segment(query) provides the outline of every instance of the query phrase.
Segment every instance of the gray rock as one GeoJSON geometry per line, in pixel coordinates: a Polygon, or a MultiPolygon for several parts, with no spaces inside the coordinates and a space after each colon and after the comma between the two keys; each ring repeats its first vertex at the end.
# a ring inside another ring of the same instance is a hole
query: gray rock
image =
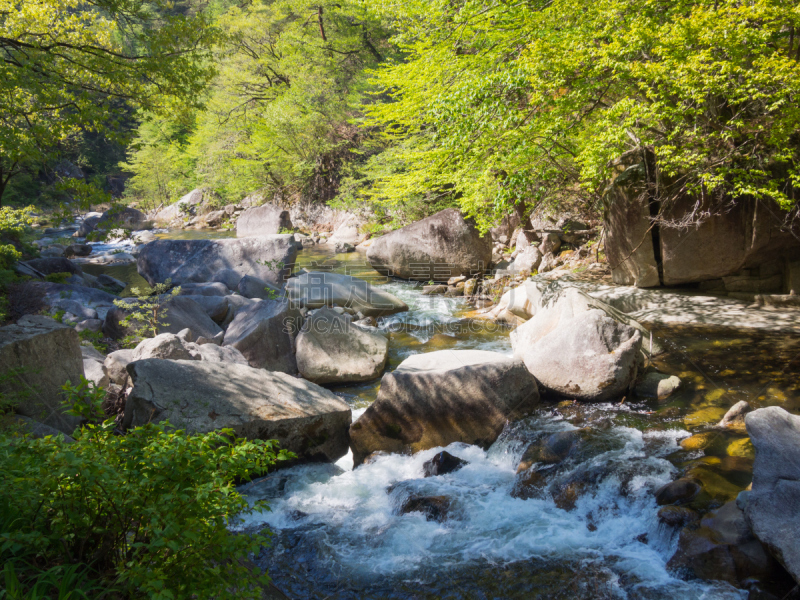
{"type": "Polygon", "coordinates": [[[50,307],[51,313],[60,310],[76,316],[81,320],[91,319],[94,320],[98,319],[98,312],[94,309],[90,307],[82,305],[79,301],[67,299],[59,299],[50,302],[50,307]]]}
{"type": "Polygon", "coordinates": [[[465,220],[457,209],[447,209],[427,218],[375,239],[367,250],[367,258],[375,269],[384,274],[413,280],[446,282],[450,277],[464,275],[475,275],[488,269],[492,258],[492,244],[490,235],[481,235],[472,222],[465,220]]]}
{"type": "Polygon", "coordinates": [[[63,301],[73,301],[79,304],[86,310],[93,310],[97,312],[90,318],[95,318],[105,319],[106,313],[114,307],[114,301],[119,298],[101,290],[80,285],[66,284],[59,284],[47,282],[37,282],[32,285],[32,292],[39,296],[46,307],[58,306],[63,301]]]}
{"type": "Polygon", "coordinates": [[[223,322],[228,312],[229,307],[228,302],[228,296],[204,296],[186,295],[185,297],[190,299],[199,304],[211,320],[219,324],[223,322]]]}
{"type": "Polygon", "coordinates": [[[100,333],[102,329],[103,321],[99,319],[87,319],[77,323],[75,327],[76,332],[88,331],[100,333]]]}
{"type": "Polygon", "coordinates": [[[37,315],[24,317],[16,324],[0,328],[0,373],[10,374],[9,378],[0,384],[0,392],[18,401],[17,412],[70,435],[80,422],[79,418],[64,414],[61,404],[63,399],[62,386],[68,381],[77,386],[84,374],[82,353],[78,334],[71,328],[46,317],[37,315]]]}
{"type": "Polygon", "coordinates": [[[90,255],[92,251],[92,246],[88,244],[72,244],[66,248],[64,252],[64,256],[68,258],[74,256],[81,257],[85,257],[90,255]]]}
{"type": "Polygon", "coordinates": [[[781,408],[773,406],[752,411],[745,416],[746,428],[756,452],[753,474],[752,490],[748,498],[745,514],[755,536],[800,584],[800,521],[797,517],[800,513],[800,417],[791,414],[781,408]]]}
{"type": "Polygon", "coordinates": [[[48,258],[41,258],[25,261],[26,265],[45,275],[57,273],[68,273],[80,275],[82,272],[78,266],[67,258],[59,257],[52,257],[48,258]]]}
{"type": "Polygon", "coordinates": [[[252,299],[278,299],[283,295],[283,291],[279,288],[264,281],[258,278],[246,275],[240,279],[236,290],[244,297],[252,299]]]}
{"type": "Polygon", "coordinates": [[[538,269],[542,261],[542,254],[537,246],[526,246],[516,257],[514,261],[509,267],[509,269],[527,276],[538,269]]]}
{"type": "Polygon", "coordinates": [[[340,253],[349,253],[355,251],[355,247],[351,244],[344,242],[339,241],[335,243],[334,250],[337,254],[340,253]]]}
{"type": "Polygon", "coordinates": [[[672,376],[656,372],[649,372],[637,380],[635,388],[636,395],[642,398],[651,398],[664,399],[668,397],[680,387],[682,381],[676,376],[672,376]]]}
{"type": "Polygon", "coordinates": [[[297,366],[295,354],[295,337],[300,324],[299,314],[287,301],[259,300],[238,309],[236,315],[227,328],[223,340],[223,346],[232,346],[243,354],[251,367],[283,372],[291,374],[297,373],[297,366]]]}
{"type": "Polygon", "coordinates": [[[557,259],[555,255],[551,253],[548,253],[543,256],[538,268],[539,273],[545,273],[554,270],[557,265],[557,259]]]}
{"type": "Polygon", "coordinates": [[[176,335],[181,341],[186,342],[196,342],[196,337],[193,331],[189,328],[185,328],[174,335],[176,335]]]}
{"type": "Polygon", "coordinates": [[[251,306],[258,302],[258,299],[252,299],[246,298],[240,295],[231,295],[226,297],[228,304],[228,310],[224,319],[220,324],[223,329],[227,329],[228,326],[233,320],[240,310],[251,306]]]}
{"type": "Polygon", "coordinates": [[[134,350],[130,362],[148,359],[195,360],[199,360],[199,355],[190,351],[185,342],[176,335],[169,333],[163,333],[151,338],[146,339],[139,343],[134,350]]]}
{"type": "Polygon", "coordinates": [[[720,421],[717,426],[721,428],[741,428],[745,426],[745,419],[747,414],[753,410],[747,401],[742,400],[733,405],[726,413],[720,421]]]}
{"type": "Polygon", "coordinates": [[[542,255],[551,254],[555,254],[560,249],[561,243],[560,237],[554,233],[544,233],[542,236],[542,240],[539,249],[542,255]]]}
{"type": "Polygon", "coordinates": [[[223,297],[229,295],[231,292],[224,283],[216,282],[205,282],[201,283],[185,283],[180,286],[181,290],[179,295],[206,296],[218,296],[223,297]]]}
{"type": "Polygon", "coordinates": [[[96,216],[87,216],[80,225],[75,235],[77,237],[82,237],[84,238],[92,232],[99,221],[101,215],[96,216]]]}
{"type": "Polygon", "coordinates": [[[231,269],[222,269],[214,274],[211,279],[212,282],[218,282],[223,284],[230,290],[236,290],[242,275],[231,269]]]}
{"type": "Polygon", "coordinates": [[[536,382],[521,362],[497,353],[473,350],[447,350],[410,356],[394,372],[383,375],[377,399],[349,429],[355,465],[359,465],[370,454],[376,451],[399,452],[415,452],[459,441],[487,448],[495,441],[507,422],[530,414],[538,404],[539,396],[536,382]]]}
{"type": "Polygon", "coordinates": [[[235,348],[231,346],[222,347],[218,344],[212,342],[201,344],[200,341],[207,338],[198,338],[197,343],[189,344],[190,350],[199,354],[199,360],[210,362],[224,362],[244,365],[248,365],[247,359],[235,348]]]}
{"type": "Polygon", "coordinates": [[[170,279],[175,286],[193,282],[207,282],[222,269],[230,269],[242,276],[251,275],[275,285],[281,285],[294,263],[297,251],[290,235],[271,236],[237,239],[193,240],[158,240],[142,247],[137,263],[138,272],[152,285],[170,279]]]}
{"type": "Polygon", "coordinates": [[[111,289],[115,293],[120,293],[127,287],[126,283],[110,276],[105,274],[100,274],[102,275],[97,276],[97,283],[105,288],[111,289]]]}
{"type": "Polygon", "coordinates": [[[282,447],[298,454],[300,460],[316,460],[335,461],[347,452],[347,432],[352,412],[347,404],[330,392],[314,384],[283,373],[271,372],[233,363],[200,361],[177,361],[149,359],[131,363],[128,368],[134,384],[126,403],[123,424],[126,428],[167,420],[174,426],[190,433],[203,433],[226,428],[234,429],[235,435],[249,439],[277,439],[282,447]]]}
{"type": "Polygon", "coordinates": [[[565,295],[546,308],[540,308],[532,318],[511,333],[512,346],[517,357],[521,358],[543,388],[562,396],[591,401],[604,401],[623,394],[636,379],[642,339],[641,333],[632,327],[616,321],[599,309],[585,310],[581,297],[569,289],[565,295]]]}
{"type": "Polygon", "coordinates": [[[128,364],[132,361],[134,349],[122,349],[111,353],[104,359],[103,370],[110,382],[119,385],[124,385],[128,379],[128,374],[126,368],[128,364]]]}
{"type": "Polygon", "coordinates": [[[265,204],[265,205],[245,210],[239,217],[236,222],[236,234],[238,238],[273,235],[284,232],[293,228],[289,213],[287,210],[281,208],[271,204],[265,204]]]}
{"type": "Polygon", "coordinates": [[[212,338],[222,331],[221,327],[211,319],[203,306],[188,296],[177,296],[168,301],[165,305],[167,311],[165,319],[168,324],[160,328],[161,332],[177,333],[189,327],[195,335],[212,338]]]}
{"type": "Polygon", "coordinates": [[[152,223],[148,221],[146,215],[137,209],[130,207],[113,208],[103,213],[95,225],[95,229],[115,229],[119,228],[132,231],[137,230],[147,229],[151,227],[152,223]]]}
{"type": "Polygon", "coordinates": [[[388,355],[388,339],[380,334],[370,332],[352,324],[350,316],[343,316],[327,308],[320,308],[306,320],[296,340],[298,370],[305,379],[321,384],[366,381],[379,377],[385,367],[388,355]]]}
{"type": "Polygon", "coordinates": [[[99,387],[103,388],[107,388],[110,381],[103,368],[104,362],[106,357],[93,347],[82,345],[81,349],[83,361],[84,373],[87,380],[92,381],[99,387]]]}
{"type": "Polygon", "coordinates": [[[315,308],[336,305],[349,307],[361,312],[366,316],[385,316],[408,310],[407,305],[395,296],[380,289],[380,286],[373,286],[363,279],[335,273],[315,272],[307,272],[289,279],[286,285],[286,291],[291,302],[298,307],[315,308]]]}

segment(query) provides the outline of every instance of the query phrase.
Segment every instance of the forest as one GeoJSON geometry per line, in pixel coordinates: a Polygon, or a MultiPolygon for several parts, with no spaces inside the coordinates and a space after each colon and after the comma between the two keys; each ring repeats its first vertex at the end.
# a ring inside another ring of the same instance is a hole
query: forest
{"type": "MultiPolygon", "coordinates": [[[[800,212],[800,0],[0,0],[0,321],[9,324],[32,276],[18,265],[46,248],[34,245],[34,231],[80,223],[89,210],[114,216],[131,207],[151,216],[200,189],[207,209],[221,210],[251,197],[282,208],[307,204],[360,214],[361,244],[452,208],[468,219],[489,264],[517,258],[530,244],[486,233],[513,217],[522,230],[534,214],[581,216],[599,224],[607,213],[609,189],[620,177],[620,158],[631,152],[642,153],[653,245],[666,230],[682,231],[754,201],[774,209],[786,232],[796,231],[800,212]]],[[[68,441],[15,435],[3,425],[31,392],[11,386],[20,371],[0,372],[0,599],[269,598],[269,576],[249,562],[269,552],[270,532],[243,535],[228,527],[267,505],[238,495],[237,486],[298,457],[272,440],[238,439],[230,429],[187,435],[160,421],[120,430],[121,410],[85,378],[63,386],[67,416],[80,426],[68,441]]],[[[554,259],[562,243],[578,260],[602,262],[593,224],[580,230],[538,231],[536,258],[554,259]]],[[[154,314],[180,293],[180,283],[162,279],[149,291],[133,291],[154,336],[162,324],[154,314]]],[[[777,277],[774,291],[799,272],[794,254],[769,271],[770,246],[737,285],[758,285],[777,277]]],[[[468,296],[482,284],[462,273],[442,281],[416,277],[433,294],[468,296]]],[[[500,306],[505,293],[537,273],[529,267],[522,278],[492,278],[479,309],[500,306]]],[[[223,287],[225,302],[241,299],[241,273],[232,286],[216,280],[182,283],[223,287]]],[[[278,301],[280,282],[256,280],[261,302],[278,301]]],[[[672,281],[695,286],[740,274],[734,270],[672,281]]],[[[66,287],[81,272],[58,272],[34,282],[66,287]]],[[[80,334],[92,349],[102,342],[101,364],[112,349],[99,332],[80,334]]],[[[275,236],[298,235],[317,245],[320,236],[275,226],[275,236]]],[[[259,267],[276,272],[292,267],[271,255],[259,267]]],[[[533,315],[505,312],[506,325],[522,326],[533,315]]],[[[203,342],[223,347],[222,329],[216,326],[203,342]]],[[[665,285],[661,255],[653,257],[656,284],[665,285]]],[[[105,313],[133,308],[115,294],[105,313]]],[[[234,317],[227,303],[218,320],[228,328],[234,317]]],[[[388,333],[378,376],[387,365],[388,333]]],[[[630,339],[642,346],[641,333],[630,328],[630,339]]],[[[47,257],[69,263],[67,253],[47,257]]]]}

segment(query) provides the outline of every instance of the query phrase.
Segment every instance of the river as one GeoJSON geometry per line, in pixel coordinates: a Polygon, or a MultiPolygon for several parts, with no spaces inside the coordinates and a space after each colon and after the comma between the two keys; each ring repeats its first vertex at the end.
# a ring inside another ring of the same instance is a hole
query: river
{"type": "MultiPolygon", "coordinates": [[[[747,598],[747,593],[722,582],[684,581],[665,567],[677,544],[677,531],[659,523],[653,490],[683,474],[701,480],[704,490],[691,506],[703,513],[735,498],[751,481],[753,450],[744,434],[716,433],[705,450],[681,449],[680,442],[718,420],[737,400],[746,399],[755,407],[779,405],[793,413],[800,413],[800,340],[785,335],[744,333],[718,334],[672,329],[656,331],[656,340],[668,350],[654,362],[659,371],[680,376],[684,384],[668,400],[601,404],[543,401],[534,417],[510,425],[488,450],[456,442],[445,449],[470,463],[452,474],[423,478],[422,464],[442,449],[436,448],[413,455],[385,455],[354,470],[351,454],[332,465],[312,464],[281,470],[240,488],[250,500],[267,499],[272,510],[249,516],[234,526],[243,533],[268,527],[273,533],[271,545],[255,559],[290,598],[382,599],[513,598],[581,599],[620,598],[663,600],[747,598]],[[550,433],[580,428],[589,433],[579,452],[548,472],[544,496],[525,500],[512,497],[516,465],[527,444],[550,433]],[[398,514],[403,501],[411,494],[449,497],[452,506],[445,522],[427,521],[422,513],[398,514]]],[[[466,317],[472,309],[463,299],[423,296],[415,283],[381,278],[358,253],[337,255],[317,247],[300,251],[296,268],[327,269],[363,277],[401,298],[411,310],[381,320],[391,332],[388,372],[410,355],[445,349],[479,349],[511,354],[508,328],[466,317]]],[[[350,404],[356,419],[376,397],[380,381],[330,387],[350,404]]],[[[133,265],[86,268],[103,272],[140,285],[133,265]]]]}

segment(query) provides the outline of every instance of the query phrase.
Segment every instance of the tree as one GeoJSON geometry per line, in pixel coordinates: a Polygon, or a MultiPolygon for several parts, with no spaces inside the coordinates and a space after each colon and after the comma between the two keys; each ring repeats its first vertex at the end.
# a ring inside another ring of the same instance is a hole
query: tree
{"type": "Polygon", "coordinates": [[[663,208],[680,195],[710,198],[719,210],[745,196],[773,199],[788,211],[797,205],[800,180],[800,17],[795,4],[773,0],[681,0],[673,3],[656,0],[538,0],[522,3],[468,0],[372,2],[400,32],[394,39],[406,57],[376,72],[376,82],[393,101],[368,105],[369,123],[384,130],[391,147],[389,156],[372,159],[378,175],[371,196],[394,205],[423,196],[450,197],[487,227],[498,215],[571,196],[597,203],[610,174],[609,162],[627,149],[642,147],[653,149],[660,176],[674,184],[658,191],[663,208]]]}
{"type": "Polygon", "coordinates": [[[0,0],[0,202],[8,182],[28,165],[40,163],[64,141],[84,131],[104,132],[110,135],[122,135],[120,103],[164,114],[194,105],[205,84],[213,72],[206,58],[214,34],[201,13],[190,16],[170,13],[168,0],[0,0]]]}
{"type": "Polygon", "coordinates": [[[221,12],[216,21],[222,35],[213,55],[219,71],[212,83],[202,110],[197,111],[186,142],[179,134],[168,136],[156,145],[135,147],[126,162],[134,172],[132,183],[137,197],[152,202],[154,187],[144,190],[144,180],[157,164],[156,147],[165,152],[180,147],[193,166],[194,184],[211,187],[229,201],[237,201],[250,192],[261,190],[267,196],[290,198],[299,196],[325,201],[336,195],[343,165],[358,157],[353,153],[365,133],[352,121],[361,116],[360,104],[368,84],[367,69],[376,67],[392,51],[386,41],[389,35],[376,16],[368,12],[361,1],[258,0],[241,6],[234,5],[221,12]]]}

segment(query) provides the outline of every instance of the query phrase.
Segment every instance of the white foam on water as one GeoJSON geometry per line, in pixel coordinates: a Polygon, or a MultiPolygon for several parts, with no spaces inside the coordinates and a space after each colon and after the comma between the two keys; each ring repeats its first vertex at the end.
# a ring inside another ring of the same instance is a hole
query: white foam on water
{"type": "MultiPolygon", "coordinates": [[[[452,474],[423,479],[422,464],[443,449],[435,448],[412,455],[386,455],[351,471],[351,454],[336,465],[302,465],[273,475],[287,478],[282,495],[269,501],[272,511],[247,516],[239,529],[267,525],[274,530],[323,525],[326,529],[326,559],[350,576],[369,579],[390,576],[412,577],[422,564],[436,564],[444,568],[476,560],[505,563],[534,558],[561,561],[599,560],[617,574],[623,574],[651,597],[742,599],[742,593],[727,584],[677,580],[665,569],[673,544],[658,524],[652,490],[674,478],[675,467],[660,456],[673,450],[679,433],[665,432],[643,434],[634,428],[616,427],[608,433],[617,446],[574,466],[576,470],[602,466],[612,470],[593,490],[579,498],[573,511],[559,509],[551,498],[521,500],[511,496],[517,463],[524,445],[504,437],[487,451],[460,443],[450,444],[445,450],[470,463],[452,474]],[[448,519],[442,523],[427,521],[422,513],[398,514],[398,506],[409,493],[425,496],[446,496],[452,501],[448,519]],[[635,539],[647,533],[648,543],[635,539]]],[[[574,428],[559,419],[543,419],[539,424],[544,432],[574,428]]],[[[259,497],[258,486],[252,486],[251,498],[259,497]]]]}

